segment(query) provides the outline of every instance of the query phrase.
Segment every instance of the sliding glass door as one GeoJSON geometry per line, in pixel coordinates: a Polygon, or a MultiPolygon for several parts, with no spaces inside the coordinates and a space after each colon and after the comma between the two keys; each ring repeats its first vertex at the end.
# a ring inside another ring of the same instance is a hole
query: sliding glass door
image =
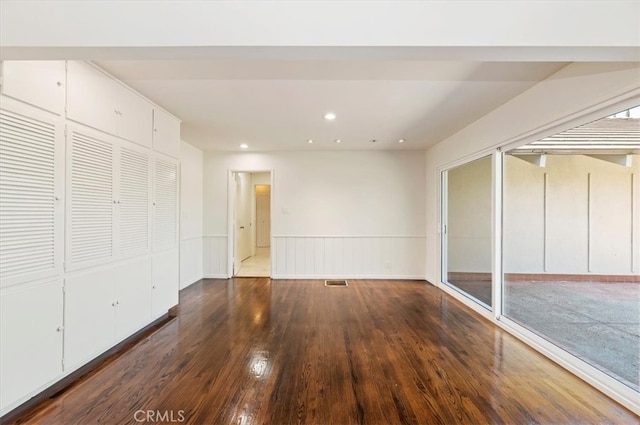
{"type": "Polygon", "coordinates": [[[503,315],[636,391],[640,390],[640,187],[640,108],[636,108],[634,118],[633,110],[584,125],[507,152],[504,158],[503,201],[503,315]]]}
{"type": "Polygon", "coordinates": [[[450,169],[443,172],[443,207],[442,216],[443,272],[442,281],[487,308],[491,308],[492,302],[492,158],[488,156],[450,169]]]}
{"type": "Polygon", "coordinates": [[[509,150],[485,157],[442,171],[441,252],[441,282],[495,314],[495,318],[557,360],[568,363],[619,400],[638,400],[640,395],[640,106],[509,150]]]}

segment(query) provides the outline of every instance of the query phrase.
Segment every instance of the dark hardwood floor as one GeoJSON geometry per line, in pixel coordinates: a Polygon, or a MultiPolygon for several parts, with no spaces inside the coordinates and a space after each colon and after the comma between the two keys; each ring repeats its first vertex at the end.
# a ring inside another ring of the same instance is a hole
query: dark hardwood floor
{"type": "Polygon", "coordinates": [[[486,424],[567,424],[638,423],[638,417],[476,314],[438,289],[421,281],[349,281],[349,287],[326,288],[321,281],[272,281],[266,278],[238,278],[230,280],[205,280],[182,291],[177,318],[137,344],[132,349],[18,420],[25,423],[52,424],[104,424],[169,423],[216,424],[486,424]]]}

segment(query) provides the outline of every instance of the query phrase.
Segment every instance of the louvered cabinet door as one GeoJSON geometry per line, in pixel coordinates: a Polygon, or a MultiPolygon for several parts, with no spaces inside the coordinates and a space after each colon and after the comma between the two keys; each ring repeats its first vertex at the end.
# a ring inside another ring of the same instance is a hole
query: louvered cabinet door
{"type": "Polygon", "coordinates": [[[28,106],[3,98],[0,113],[0,286],[5,287],[56,275],[62,273],[62,238],[64,211],[61,199],[64,143],[63,126],[59,119],[28,106]]]}
{"type": "Polygon", "coordinates": [[[67,269],[72,270],[104,263],[112,260],[114,253],[115,208],[116,206],[114,174],[114,145],[108,136],[79,127],[69,126],[67,133],[67,240],[66,254],[67,269]]]}
{"type": "Polygon", "coordinates": [[[153,216],[154,214],[153,227],[153,247],[155,252],[172,248],[177,247],[177,219],[178,197],[177,189],[178,181],[178,172],[177,161],[159,154],[155,154],[154,165],[154,186],[153,190],[154,198],[153,216]]]}
{"type": "Polygon", "coordinates": [[[123,144],[119,151],[119,177],[118,216],[118,244],[120,257],[128,258],[136,255],[149,254],[151,246],[151,237],[150,233],[151,227],[151,160],[150,151],[130,144],[123,144]]]}

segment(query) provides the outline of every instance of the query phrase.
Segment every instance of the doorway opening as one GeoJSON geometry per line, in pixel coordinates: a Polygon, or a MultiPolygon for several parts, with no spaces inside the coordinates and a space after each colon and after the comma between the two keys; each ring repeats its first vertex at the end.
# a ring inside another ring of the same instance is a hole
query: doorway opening
{"type": "Polygon", "coordinates": [[[272,193],[272,175],[271,171],[257,172],[245,172],[233,171],[230,177],[230,202],[231,226],[230,241],[232,245],[230,254],[232,276],[239,277],[271,277],[271,215],[272,193]]]}

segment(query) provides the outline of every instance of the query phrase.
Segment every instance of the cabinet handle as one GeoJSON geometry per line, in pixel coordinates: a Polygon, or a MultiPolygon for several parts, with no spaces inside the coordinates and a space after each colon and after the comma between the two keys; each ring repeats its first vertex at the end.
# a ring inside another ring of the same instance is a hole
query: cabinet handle
{"type": "Polygon", "coordinates": [[[64,84],[63,83],[59,81],[56,83],[58,87],[60,87],[64,84]]]}
{"type": "Polygon", "coordinates": [[[153,284],[152,289],[156,289],[156,286],[154,285],[153,284]]]}
{"type": "Polygon", "coordinates": [[[56,329],[57,332],[62,332],[64,328],[62,327],[64,326],[58,326],[56,329]]]}
{"type": "Polygon", "coordinates": [[[119,301],[117,299],[116,304],[117,305],[119,305],[119,301]]]}
{"type": "Polygon", "coordinates": [[[116,301],[112,302],[112,306],[116,307],[114,306],[116,306],[116,302],[114,302],[116,301]]]}

